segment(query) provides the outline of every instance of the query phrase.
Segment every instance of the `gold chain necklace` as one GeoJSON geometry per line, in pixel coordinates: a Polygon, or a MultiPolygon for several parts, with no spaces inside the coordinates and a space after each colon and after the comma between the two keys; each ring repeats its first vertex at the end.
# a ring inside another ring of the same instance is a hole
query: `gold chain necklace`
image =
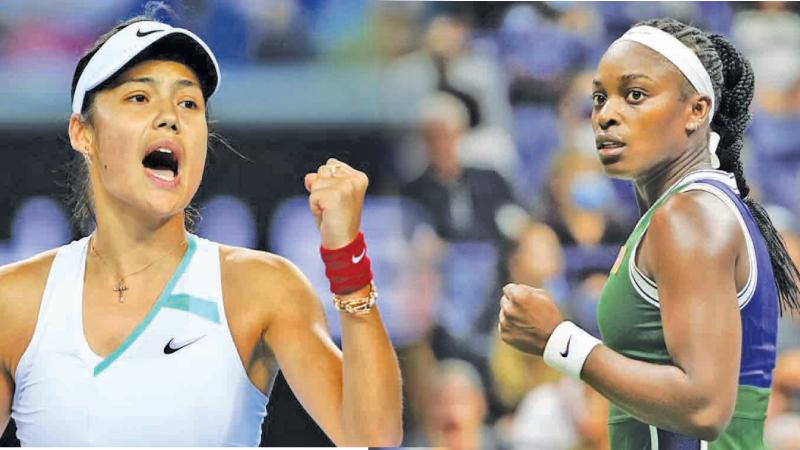
{"type": "MultiPolygon", "coordinates": [[[[139,269],[126,275],[118,276],[118,280],[117,284],[113,289],[113,291],[118,293],[119,297],[118,299],[119,303],[124,303],[124,293],[129,289],[125,283],[125,279],[145,271],[156,263],[163,260],[178,249],[186,245],[187,241],[183,240],[177,247],[171,251],[151,262],[139,269]]],[[[90,247],[92,251],[109,270],[113,273],[115,273],[114,269],[109,265],[96,249],[94,245],[94,238],[90,242],[90,247]]]]}

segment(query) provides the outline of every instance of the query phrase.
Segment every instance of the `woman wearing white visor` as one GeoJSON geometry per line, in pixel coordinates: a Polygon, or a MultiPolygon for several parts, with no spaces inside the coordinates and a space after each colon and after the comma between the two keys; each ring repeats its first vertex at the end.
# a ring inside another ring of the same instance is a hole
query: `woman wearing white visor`
{"type": "Polygon", "coordinates": [[[596,136],[597,153],[608,175],[633,181],[643,216],[621,250],[601,294],[598,307],[598,321],[603,343],[563,318],[545,291],[521,285],[508,285],[501,300],[500,326],[503,340],[525,351],[543,355],[546,363],[590,385],[613,402],[608,419],[612,450],[764,450],[762,436],[775,359],[778,310],[800,310],[799,274],[764,209],[750,196],[740,157],[755,82],[749,63],[728,40],[671,19],[656,19],[636,25],[608,48],[597,67],[594,80],[592,125],[596,136]]]}
{"type": "Polygon", "coordinates": [[[87,178],[85,208],[97,225],[93,233],[81,240],[0,269],[0,429],[14,417],[21,443],[27,446],[201,446],[258,445],[270,387],[279,367],[304,407],[337,445],[394,446],[401,441],[401,386],[396,357],[379,316],[363,234],[359,233],[360,211],[368,181],[365,175],[334,159],[305,177],[311,211],[320,227],[321,250],[342,324],[342,352],[329,339],[320,302],[303,276],[288,260],[262,252],[219,245],[188,233],[184,224],[186,210],[202,179],[209,135],[205,104],[220,84],[220,72],[212,52],[198,37],[188,31],[140,17],[121,24],[100,39],[79,62],[74,75],[69,135],[73,149],[82,154],[87,178]]]}

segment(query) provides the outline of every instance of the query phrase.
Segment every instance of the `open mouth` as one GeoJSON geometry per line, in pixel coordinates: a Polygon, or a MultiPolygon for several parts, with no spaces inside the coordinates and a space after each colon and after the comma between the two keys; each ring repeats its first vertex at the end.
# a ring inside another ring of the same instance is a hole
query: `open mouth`
{"type": "Polygon", "coordinates": [[[177,176],[179,172],[179,165],[178,160],[172,150],[163,147],[159,147],[146,155],[142,161],[142,165],[146,168],[151,170],[154,176],[165,181],[173,181],[177,176]]]}

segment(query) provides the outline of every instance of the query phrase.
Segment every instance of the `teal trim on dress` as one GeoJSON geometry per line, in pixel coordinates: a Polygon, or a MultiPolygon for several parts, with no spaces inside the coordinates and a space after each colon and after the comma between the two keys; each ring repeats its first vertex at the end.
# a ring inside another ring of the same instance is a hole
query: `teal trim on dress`
{"type": "Polygon", "coordinates": [[[147,327],[167,301],[171,295],[173,289],[185,271],[197,247],[196,238],[187,232],[187,249],[175,272],[173,274],[151,309],[145,317],[122,343],[121,345],[110,354],[94,368],[94,376],[98,375],[117,359],[131,346],[147,327]]]}
{"type": "Polygon", "coordinates": [[[169,297],[162,306],[164,308],[170,308],[179,310],[194,314],[217,324],[221,323],[218,307],[217,303],[213,301],[204,299],[186,294],[177,294],[169,297]]]}

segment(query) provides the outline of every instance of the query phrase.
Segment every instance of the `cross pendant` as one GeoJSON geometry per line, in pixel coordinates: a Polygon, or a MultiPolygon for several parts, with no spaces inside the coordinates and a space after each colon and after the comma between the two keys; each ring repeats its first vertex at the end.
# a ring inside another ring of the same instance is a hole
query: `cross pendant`
{"type": "Polygon", "coordinates": [[[125,285],[124,281],[120,281],[117,287],[116,286],[113,290],[119,294],[119,300],[118,298],[119,303],[124,303],[124,292],[128,290],[127,286],[125,285]]]}

